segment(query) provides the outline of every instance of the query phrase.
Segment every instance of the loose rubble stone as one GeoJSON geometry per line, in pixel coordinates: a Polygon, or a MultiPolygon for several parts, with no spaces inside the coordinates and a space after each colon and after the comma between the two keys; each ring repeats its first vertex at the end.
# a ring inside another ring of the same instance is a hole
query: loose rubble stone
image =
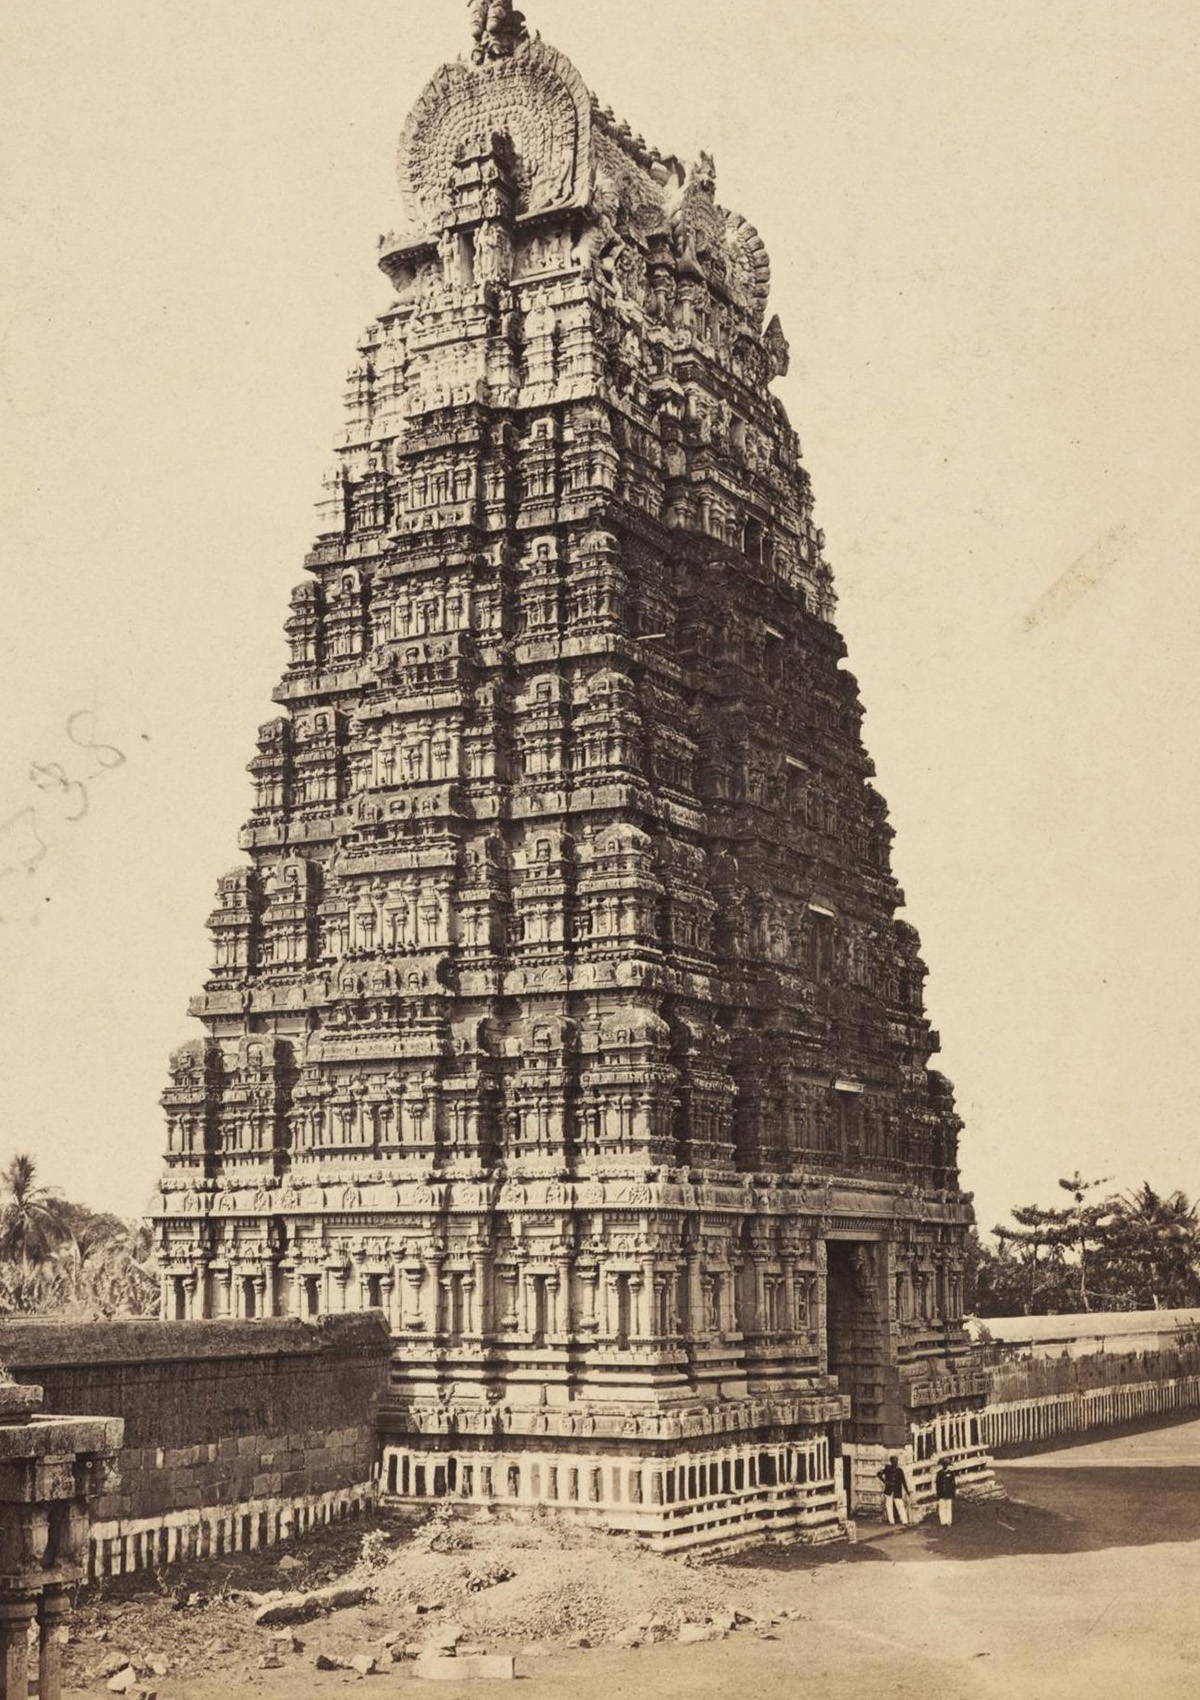
{"type": "Polygon", "coordinates": [[[107,1683],[107,1687],[110,1692],[123,1695],[129,1695],[138,1685],[138,1679],[136,1673],[131,1665],[125,1664],[107,1683]]]}
{"type": "Polygon", "coordinates": [[[713,1624],[688,1624],[681,1626],[677,1638],[680,1644],[694,1644],[712,1642],[723,1638],[724,1632],[713,1624]]]}
{"type": "Polygon", "coordinates": [[[431,1629],[424,1643],[426,1649],[432,1652],[441,1651],[453,1651],[466,1637],[467,1631],[461,1623],[447,1622],[431,1629]]]}
{"type": "Polygon", "coordinates": [[[369,1591],[366,1587],[341,1584],[323,1587],[308,1592],[287,1594],[258,1608],[253,1615],[255,1624],[263,1627],[304,1621],[321,1613],[361,1605],[367,1599],[369,1591]]]}

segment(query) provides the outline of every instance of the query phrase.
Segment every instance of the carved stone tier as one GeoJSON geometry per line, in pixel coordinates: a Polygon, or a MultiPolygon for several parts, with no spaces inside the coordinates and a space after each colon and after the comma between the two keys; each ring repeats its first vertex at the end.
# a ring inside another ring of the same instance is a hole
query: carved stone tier
{"type": "Polygon", "coordinates": [[[406,223],[379,248],[395,296],[362,337],[314,548],[286,626],[292,656],[251,767],[257,803],[241,840],[248,861],[219,882],[213,975],[192,1008],[206,1031],[173,1057],[159,1226],[166,1315],[252,1315],[382,1306],[398,1341],[388,1441],[426,1435],[432,1412],[480,1448],[503,1411],[505,1444],[583,1446],[579,1423],[698,1421],[768,1400],[768,1448],[802,1439],[829,1470],[817,1499],[837,1508],[836,1444],[901,1447],[930,1410],[966,1402],[961,1306],[967,1199],[957,1184],[957,1119],[923,1007],[924,968],[890,868],[886,806],[873,785],[800,444],[770,386],[790,358],[779,318],[768,318],[770,263],[754,227],[718,204],[711,158],[687,167],[632,134],[508,5],[473,6],[473,53],[435,75],[405,126],[398,165],[406,223]]]}
{"type": "Polygon", "coordinates": [[[80,1580],[88,1556],[88,1507],[112,1481],[124,1427],[120,1419],[40,1415],[42,1389],[0,1382],[0,1700],[27,1700],[31,1675],[36,1675],[39,1700],[61,1700],[61,1633],[69,1608],[68,1590],[80,1580]],[[36,1645],[36,1670],[31,1672],[31,1642],[36,1645]]]}

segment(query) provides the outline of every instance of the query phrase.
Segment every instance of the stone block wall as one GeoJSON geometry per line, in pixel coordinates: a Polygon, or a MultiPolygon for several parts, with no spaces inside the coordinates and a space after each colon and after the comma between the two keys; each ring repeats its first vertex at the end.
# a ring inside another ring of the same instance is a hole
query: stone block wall
{"type": "Polygon", "coordinates": [[[1050,1394],[997,1403],[986,1408],[981,1417],[981,1434],[991,1454],[1000,1457],[1023,1453],[1050,1444],[1070,1443],[1074,1438],[1089,1439],[1130,1424],[1159,1420],[1184,1420],[1200,1410],[1200,1373],[1175,1378],[1151,1379],[1066,1393],[1050,1394]]]}
{"type": "Polygon", "coordinates": [[[44,1386],[46,1405],[56,1413],[121,1417],[126,1427],[118,1480],[95,1504],[89,1569],[95,1575],[274,1543],[311,1526],[362,1508],[374,1495],[377,1413],[389,1371],[391,1344],[384,1318],[367,1313],[320,1319],[166,1323],[139,1320],[97,1324],[10,1322],[0,1323],[0,1357],[16,1380],[44,1386]]]}
{"type": "Polygon", "coordinates": [[[1095,1435],[1131,1423],[1185,1416],[1200,1409],[1200,1312],[1183,1311],[1028,1318],[989,1319],[976,1325],[976,1353],[988,1379],[987,1403],[980,1417],[981,1438],[990,1453],[1001,1456],[1095,1435]]]}

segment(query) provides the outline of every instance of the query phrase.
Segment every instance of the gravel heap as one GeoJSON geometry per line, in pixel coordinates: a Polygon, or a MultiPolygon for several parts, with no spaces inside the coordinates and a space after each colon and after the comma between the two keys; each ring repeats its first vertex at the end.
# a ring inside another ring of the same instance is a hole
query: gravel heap
{"type": "Polygon", "coordinates": [[[685,1623],[700,1623],[738,1611],[748,1617],[746,1574],[656,1555],[633,1539],[552,1521],[518,1524],[496,1519],[471,1524],[435,1515],[428,1524],[391,1551],[374,1548],[363,1564],[378,1603],[412,1611],[437,1612],[464,1625],[474,1639],[504,1638],[552,1642],[584,1638],[592,1645],[602,1644],[637,1626],[653,1626],[652,1638],[672,1638],[685,1623]]]}

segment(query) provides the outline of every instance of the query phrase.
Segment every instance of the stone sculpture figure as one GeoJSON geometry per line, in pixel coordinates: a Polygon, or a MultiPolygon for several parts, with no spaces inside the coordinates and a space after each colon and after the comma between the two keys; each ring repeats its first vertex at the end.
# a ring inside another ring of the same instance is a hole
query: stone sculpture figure
{"type": "Polygon", "coordinates": [[[477,64],[510,55],[518,44],[529,38],[523,14],[515,9],[510,0],[470,0],[470,12],[475,45],[472,57],[477,64]]]}

